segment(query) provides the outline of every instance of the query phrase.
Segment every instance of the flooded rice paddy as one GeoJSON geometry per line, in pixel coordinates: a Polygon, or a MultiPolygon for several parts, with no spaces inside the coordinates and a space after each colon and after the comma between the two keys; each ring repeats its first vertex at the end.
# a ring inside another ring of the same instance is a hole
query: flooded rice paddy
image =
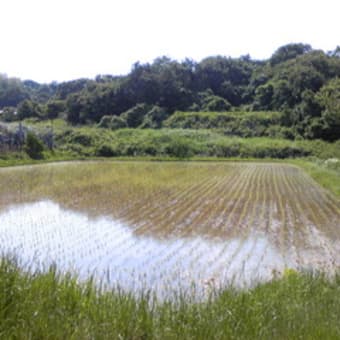
{"type": "Polygon", "coordinates": [[[150,289],[161,296],[175,290],[187,291],[193,289],[200,294],[214,287],[222,287],[229,284],[244,287],[280,274],[286,269],[334,271],[340,266],[340,202],[319,186],[298,167],[273,163],[218,163],[96,162],[75,162],[0,169],[0,245],[2,252],[16,253],[20,260],[34,268],[43,268],[53,263],[62,271],[74,271],[83,279],[92,274],[104,285],[131,291],[150,289]]]}

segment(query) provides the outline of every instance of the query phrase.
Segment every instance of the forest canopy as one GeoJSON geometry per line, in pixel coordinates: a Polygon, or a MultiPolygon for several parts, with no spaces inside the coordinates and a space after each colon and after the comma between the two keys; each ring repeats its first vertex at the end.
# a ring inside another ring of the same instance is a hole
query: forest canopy
{"type": "Polygon", "coordinates": [[[151,63],[135,63],[132,67],[130,73],[124,76],[99,75],[94,79],[78,79],[59,83],[41,84],[31,80],[21,80],[0,74],[0,118],[5,121],[23,120],[28,118],[45,119],[63,118],[72,124],[97,124],[102,127],[119,128],[125,127],[142,128],[159,128],[176,112],[281,112],[279,125],[286,130],[290,129],[291,138],[299,137],[311,139],[319,138],[331,141],[340,139],[340,46],[329,52],[314,49],[308,44],[292,43],[278,48],[268,60],[253,60],[249,55],[233,58],[222,56],[210,56],[199,62],[189,59],[178,61],[164,56],[156,59],[151,63]]]}

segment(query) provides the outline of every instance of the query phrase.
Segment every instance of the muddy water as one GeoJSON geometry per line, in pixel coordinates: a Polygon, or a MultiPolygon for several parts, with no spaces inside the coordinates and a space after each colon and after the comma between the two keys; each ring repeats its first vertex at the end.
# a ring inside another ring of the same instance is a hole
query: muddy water
{"type": "Polygon", "coordinates": [[[339,235],[340,207],[338,201],[318,186],[297,167],[274,164],[234,163],[96,163],[92,162],[26,167],[0,170],[0,243],[2,252],[16,252],[23,264],[43,268],[54,262],[61,271],[75,271],[82,280],[93,274],[103,284],[137,292],[143,289],[150,289],[160,296],[166,296],[177,290],[203,295],[212,288],[231,284],[242,287],[251,285],[261,280],[268,280],[286,268],[335,271],[340,265],[340,242],[339,235]]]}

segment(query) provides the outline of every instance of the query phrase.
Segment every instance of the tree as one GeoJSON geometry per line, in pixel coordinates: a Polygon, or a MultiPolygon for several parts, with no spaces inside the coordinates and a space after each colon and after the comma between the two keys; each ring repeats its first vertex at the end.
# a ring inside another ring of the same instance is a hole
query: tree
{"type": "Polygon", "coordinates": [[[221,112],[228,111],[231,109],[231,105],[228,101],[221,97],[212,95],[206,98],[202,107],[202,110],[207,112],[211,111],[216,112],[221,112]]]}
{"type": "Polygon", "coordinates": [[[77,93],[81,91],[87,87],[91,81],[88,79],[86,79],[82,78],[84,79],[79,79],[66,82],[61,82],[63,83],[58,84],[56,91],[56,98],[62,100],[66,100],[69,95],[75,93],[77,93]]]}
{"type": "Polygon", "coordinates": [[[149,110],[149,106],[148,105],[144,103],[140,103],[128,110],[121,114],[121,118],[125,120],[128,126],[128,127],[135,128],[139,126],[143,121],[144,117],[149,110]]]}
{"type": "Polygon", "coordinates": [[[65,101],[59,100],[52,100],[48,102],[46,106],[46,115],[48,119],[54,119],[58,117],[59,115],[65,111],[66,107],[65,101]]]}
{"type": "Polygon", "coordinates": [[[18,113],[18,118],[21,120],[29,118],[42,118],[43,114],[43,110],[41,106],[36,102],[34,102],[30,100],[25,100],[18,105],[17,115],[18,113]]]}
{"type": "Polygon", "coordinates": [[[16,107],[22,100],[29,99],[29,95],[27,91],[20,80],[16,78],[8,78],[5,74],[0,74],[0,109],[7,106],[11,106],[16,107]]]}
{"type": "Polygon", "coordinates": [[[272,107],[272,103],[274,91],[274,87],[272,83],[270,82],[267,83],[256,88],[255,94],[254,105],[255,110],[270,110],[272,107]]]}
{"type": "Polygon", "coordinates": [[[340,139],[340,78],[335,78],[321,88],[317,95],[317,99],[319,103],[323,109],[322,114],[322,118],[325,124],[325,133],[327,134],[326,139],[331,140],[335,140],[340,139]]]}
{"type": "Polygon", "coordinates": [[[156,128],[161,128],[162,124],[163,121],[168,117],[168,113],[164,109],[159,107],[160,106],[154,106],[150,111],[149,110],[145,116],[144,115],[143,121],[140,127],[143,128],[153,128],[158,129],[156,128]]]}
{"type": "Polygon", "coordinates": [[[292,43],[279,47],[270,58],[270,64],[273,66],[280,63],[284,62],[290,59],[293,59],[300,55],[310,52],[312,49],[310,45],[308,44],[296,43],[292,43]]]}
{"type": "Polygon", "coordinates": [[[17,111],[15,107],[4,107],[1,114],[0,119],[6,122],[12,122],[17,120],[18,119],[17,115],[17,111]]]}
{"type": "Polygon", "coordinates": [[[83,96],[79,93],[76,93],[69,95],[66,101],[67,115],[67,120],[73,124],[82,123],[86,122],[81,118],[85,115],[82,115],[83,109],[85,105],[85,101],[83,96]]]}

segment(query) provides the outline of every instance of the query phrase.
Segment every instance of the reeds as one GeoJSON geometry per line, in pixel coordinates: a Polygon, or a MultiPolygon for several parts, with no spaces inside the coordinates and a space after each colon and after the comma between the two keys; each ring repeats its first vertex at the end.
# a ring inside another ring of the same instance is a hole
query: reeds
{"type": "Polygon", "coordinates": [[[217,293],[203,302],[194,302],[185,296],[179,296],[176,301],[161,302],[156,299],[147,291],[138,297],[118,290],[108,292],[102,291],[90,280],[79,285],[76,278],[69,275],[60,275],[55,267],[51,267],[45,272],[23,272],[18,266],[15,259],[2,257],[0,263],[0,339],[171,339],[284,339],[291,338],[328,339],[340,337],[340,276],[336,275],[331,281],[321,274],[299,273],[288,270],[281,278],[265,284],[261,284],[249,290],[239,290],[228,288],[217,293]]]}

